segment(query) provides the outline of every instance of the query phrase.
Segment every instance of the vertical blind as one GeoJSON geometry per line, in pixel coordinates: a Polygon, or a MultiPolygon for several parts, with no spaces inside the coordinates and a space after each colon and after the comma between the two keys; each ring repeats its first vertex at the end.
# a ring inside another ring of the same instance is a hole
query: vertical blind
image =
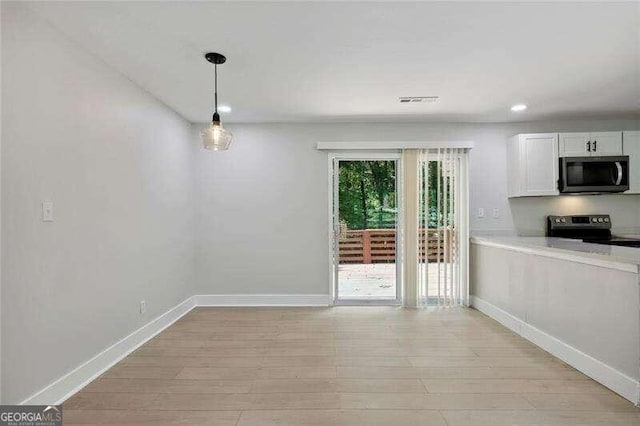
{"type": "Polygon", "coordinates": [[[467,304],[467,271],[466,264],[468,240],[467,225],[468,219],[467,198],[467,157],[464,149],[439,149],[421,150],[418,159],[418,188],[420,201],[418,215],[419,230],[418,235],[418,303],[423,305],[452,306],[467,304]]]}
{"type": "Polygon", "coordinates": [[[459,148],[444,148],[423,150],[406,150],[404,158],[410,173],[405,173],[406,200],[412,197],[418,202],[405,204],[407,250],[405,254],[406,269],[405,280],[405,301],[407,306],[453,306],[468,304],[468,195],[467,150],[459,148]]]}

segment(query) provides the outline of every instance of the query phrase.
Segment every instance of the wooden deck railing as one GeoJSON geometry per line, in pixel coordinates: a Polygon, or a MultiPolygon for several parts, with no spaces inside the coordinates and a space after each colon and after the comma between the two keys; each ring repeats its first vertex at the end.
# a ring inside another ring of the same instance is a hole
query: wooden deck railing
{"type": "MultiPolygon", "coordinates": [[[[367,229],[365,230],[349,230],[340,234],[339,243],[339,263],[360,263],[364,264],[377,263],[394,263],[396,259],[396,229],[367,229]]],[[[448,251],[445,245],[445,232],[447,236],[447,241],[450,245],[452,230],[447,230],[428,229],[426,233],[427,244],[425,246],[425,230],[421,230],[419,243],[422,260],[433,261],[439,260],[445,262],[449,261],[448,251]]]]}

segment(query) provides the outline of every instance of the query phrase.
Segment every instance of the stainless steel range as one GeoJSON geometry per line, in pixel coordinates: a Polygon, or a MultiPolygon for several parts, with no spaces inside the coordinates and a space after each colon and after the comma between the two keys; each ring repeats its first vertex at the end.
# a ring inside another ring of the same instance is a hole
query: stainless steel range
{"type": "Polygon", "coordinates": [[[614,236],[611,232],[611,220],[609,215],[601,214],[603,215],[590,215],[550,216],[547,217],[547,236],[565,238],[580,239],[585,242],[601,244],[634,247],[640,247],[640,239],[627,238],[614,236]]]}

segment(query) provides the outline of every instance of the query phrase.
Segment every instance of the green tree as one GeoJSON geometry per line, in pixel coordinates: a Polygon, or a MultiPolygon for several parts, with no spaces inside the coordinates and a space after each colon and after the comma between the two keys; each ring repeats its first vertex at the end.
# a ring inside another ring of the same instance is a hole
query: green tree
{"type": "Polygon", "coordinates": [[[366,229],[373,225],[379,228],[395,228],[396,205],[395,182],[395,161],[340,161],[339,208],[340,220],[346,221],[348,229],[366,229]]]}
{"type": "Polygon", "coordinates": [[[368,164],[371,175],[371,179],[374,190],[377,197],[377,216],[378,228],[382,228],[385,227],[384,218],[384,208],[389,206],[384,204],[391,201],[389,196],[393,194],[394,195],[393,200],[395,206],[395,162],[391,161],[369,161],[368,164]]]}
{"type": "MultiPolygon", "coordinates": [[[[341,161],[339,171],[339,220],[346,222],[348,229],[366,229],[373,225],[379,229],[392,228],[396,226],[397,205],[396,182],[396,161],[341,161]]],[[[420,222],[430,228],[437,228],[439,223],[442,223],[444,213],[442,207],[449,202],[451,195],[450,184],[441,161],[429,161],[420,171],[423,182],[427,182],[427,187],[420,191],[421,195],[420,204],[420,222]],[[425,214],[425,203],[429,204],[425,214]],[[438,204],[438,192],[440,192],[440,199],[438,204]],[[445,198],[445,187],[448,193],[445,198]]],[[[449,222],[454,217],[449,211],[449,222]]]]}

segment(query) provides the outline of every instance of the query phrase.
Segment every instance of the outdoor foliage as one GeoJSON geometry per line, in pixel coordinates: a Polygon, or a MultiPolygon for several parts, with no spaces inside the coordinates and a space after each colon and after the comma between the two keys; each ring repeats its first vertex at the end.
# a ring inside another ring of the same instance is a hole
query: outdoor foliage
{"type": "MultiPolygon", "coordinates": [[[[429,161],[426,167],[421,167],[422,181],[427,183],[427,189],[420,191],[421,198],[420,203],[420,224],[426,224],[428,228],[436,228],[441,227],[444,220],[444,206],[450,205],[451,196],[452,191],[449,180],[446,178],[447,174],[443,169],[442,162],[436,161],[429,161]],[[425,215],[425,202],[428,202],[429,207],[425,215]],[[440,191],[440,205],[438,205],[438,188],[440,191]],[[437,178],[440,174],[440,179],[437,178]]],[[[453,219],[453,213],[447,212],[448,223],[452,223],[453,219]]]]}
{"type": "Polygon", "coordinates": [[[395,228],[396,216],[397,211],[395,183],[396,171],[396,161],[341,161],[339,171],[340,175],[339,186],[339,214],[340,220],[346,222],[348,229],[362,229],[375,228],[380,229],[395,228]]]}
{"type": "MultiPolygon", "coordinates": [[[[396,182],[396,161],[340,161],[339,166],[339,213],[340,221],[346,223],[348,229],[352,230],[369,229],[384,229],[395,228],[397,211],[396,182]]],[[[436,161],[429,161],[428,166],[422,169],[423,179],[427,177],[428,187],[426,191],[421,191],[420,223],[426,223],[429,228],[437,228],[438,220],[442,221],[443,212],[438,209],[438,176],[440,172],[440,181],[441,206],[450,201],[444,197],[445,187],[449,185],[436,161]],[[427,200],[429,204],[426,219],[424,212],[424,204],[427,200]]],[[[453,215],[449,215],[451,221],[453,215]]]]}

